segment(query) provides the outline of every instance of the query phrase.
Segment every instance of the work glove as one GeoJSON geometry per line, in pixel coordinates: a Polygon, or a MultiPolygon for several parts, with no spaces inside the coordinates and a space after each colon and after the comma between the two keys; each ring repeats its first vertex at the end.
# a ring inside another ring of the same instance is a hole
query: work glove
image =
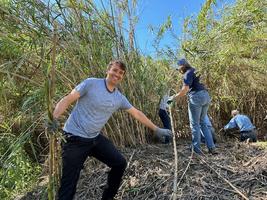
{"type": "Polygon", "coordinates": [[[57,119],[53,119],[52,121],[49,119],[47,119],[45,123],[46,127],[48,131],[48,133],[53,134],[59,131],[60,127],[60,123],[57,119]]]}
{"type": "Polygon", "coordinates": [[[170,96],[167,101],[167,103],[168,105],[172,103],[173,103],[174,99],[174,95],[172,96],[170,96]]]}
{"type": "Polygon", "coordinates": [[[155,131],[156,136],[161,142],[165,142],[165,137],[169,137],[170,138],[172,137],[172,133],[171,130],[167,129],[157,128],[155,131]]]}

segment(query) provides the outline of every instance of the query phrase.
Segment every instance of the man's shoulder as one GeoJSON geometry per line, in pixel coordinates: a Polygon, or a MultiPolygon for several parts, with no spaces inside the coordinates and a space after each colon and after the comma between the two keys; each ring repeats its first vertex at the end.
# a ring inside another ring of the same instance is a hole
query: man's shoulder
{"type": "Polygon", "coordinates": [[[88,77],[90,78],[85,79],[83,82],[87,84],[94,85],[98,84],[99,83],[103,82],[104,79],[102,78],[88,77]]]}
{"type": "Polygon", "coordinates": [[[127,97],[117,88],[116,89],[115,93],[116,95],[119,99],[124,101],[125,100],[129,101],[127,97]]]}
{"type": "Polygon", "coordinates": [[[115,93],[120,97],[125,97],[125,96],[118,87],[117,89],[116,87],[115,93]]]}
{"type": "Polygon", "coordinates": [[[244,119],[248,119],[250,118],[246,115],[242,114],[239,114],[235,116],[236,119],[240,119],[240,120],[244,119]]]}
{"type": "Polygon", "coordinates": [[[188,69],[184,75],[185,75],[185,77],[191,76],[195,74],[195,68],[192,68],[188,69]]]}
{"type": "Polygon", "coordinates": [[[86,81],[90,81],[97,82],[102,81],[105,79],[101,78],[89,77],[86,79],[84,80],[86,81]]]}
{"type": "Polygon", "coordinates": [[[237,117],[248,118],[248,116],[243,114],[238,114],[237,117]]]}

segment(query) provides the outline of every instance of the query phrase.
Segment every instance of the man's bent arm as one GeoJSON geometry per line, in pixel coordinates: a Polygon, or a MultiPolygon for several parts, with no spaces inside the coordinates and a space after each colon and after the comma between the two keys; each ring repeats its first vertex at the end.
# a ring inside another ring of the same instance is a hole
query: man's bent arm
{"type": "Polygon", "coordinates": [[[126,111],[136,119],[146,126],[147,127],[154,131],[158,128],[152,121],[148,119],[144,113],[134,107],[131,108],[127,110],[126,111]]]}
{"type": "Polygon", "coordinates": [[[80,93],[79,92],[78,93],[75,89],[71,91],[71,93],[61,99],[57,104],[54,110],[53,115],[54,118],[58,118],[66,111],[70,104],[71,104],[75,101],[80,97],[80,93]]]}
{"type": "Polygon", "coordinates": [[[235,120],[235,118],[232,118],[227,125],[224,126],[224,130],[235,128],[237,127],[235,120]]]}

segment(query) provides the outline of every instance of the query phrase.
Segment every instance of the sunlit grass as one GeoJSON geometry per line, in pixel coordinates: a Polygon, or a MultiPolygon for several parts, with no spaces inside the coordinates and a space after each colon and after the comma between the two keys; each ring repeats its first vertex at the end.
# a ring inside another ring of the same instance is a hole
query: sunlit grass
{"type": "Polygon", "coordinates": [[[263,142],[257,142],[256,145],[262,148],[267,149],[267,141],[263,142]]]}

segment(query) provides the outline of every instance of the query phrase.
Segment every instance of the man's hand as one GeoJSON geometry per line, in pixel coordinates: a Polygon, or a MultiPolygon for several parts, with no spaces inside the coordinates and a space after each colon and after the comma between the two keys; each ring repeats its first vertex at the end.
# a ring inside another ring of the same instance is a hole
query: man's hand
{"type": "Polygon", "coordinates": [[[54,133],[58,132],[60,127],[60,123],[57,119],[53,119],[52,121],[48,119],[49,120],[46,120],[45,124],[48,131],[48,133],[54,134],[54,133]]]}
{"type": "Polygon", "coordinates": [[[172,133],[171,130],[167,129],[157,128],[155,131],[155,133],[157,137],[157,139],[158,137],[160,141],[163,142],[165,141],[165,137],[170,137],[170,138],[172,137],[172,133]]]}

